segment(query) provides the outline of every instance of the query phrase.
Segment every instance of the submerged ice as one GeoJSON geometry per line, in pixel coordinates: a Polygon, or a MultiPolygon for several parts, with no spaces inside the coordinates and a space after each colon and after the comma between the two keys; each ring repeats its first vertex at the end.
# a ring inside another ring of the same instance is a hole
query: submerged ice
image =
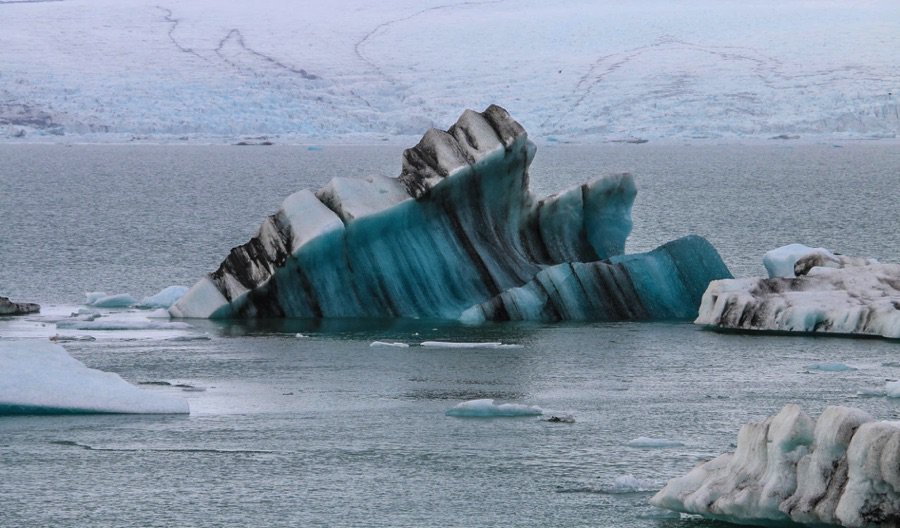
{"type": "Polygon", "coordinates": [[[722,455],[691,470],[687,475],[671,480],[651,501],[655,506],[741,524],[769,524],[794,522],[815,525],[835,525],[851,527],[895,527],[900,521],[900,422],[879,422],[861,410],[834,406],[827,407],[817,421],[813,420],[796,405],[790,404],[774,417],[741,427],[735,452],[722,455]]]}
{"type": "Polygon", "coordinates": [[[133,386],[116,374],[89,368],[68,354],[62,346],[46,342],[24,341],[0,341],[0,415],[23,414],[68,414],[103,413],[180,414],[189,412],[187,401],[182,399],[133,386]]]}
{"type": "Polygon", "coordinates": [[[176,317],[222,318],[237,317],[426,317],[456,319],[466,312],[466,320],[513,318],[509,302],[494,311],[476,306],[517,295],[514,289],[525,288],[538,292],[515,306],[531,304],[517,313],[518,318],[615,320],[695,317],[700,294],[710,280],[731,276],[712,246],[697,237],[684,238],[647,254],[623,256],[625,241],[631,229],[631,208],[636,191],[633,178],[627,174],[610,175],[540,200],[528,192],[528,169],[536,150],[522,127],[501,108],[493,105],[482,113],[467,110],[448,131],[429,129],[417,146],[404,152],[400,177],[336,178],[317,192],[302,190],[288,197],[278,212],[265,220],[254,239],[233,249],[217,270],[195,284],[169,311],[176,317]],[[594,287],[587,299],[573,288],[554,290],[541,299],[544,277],[558,285],[567,273],[594,287]]]}

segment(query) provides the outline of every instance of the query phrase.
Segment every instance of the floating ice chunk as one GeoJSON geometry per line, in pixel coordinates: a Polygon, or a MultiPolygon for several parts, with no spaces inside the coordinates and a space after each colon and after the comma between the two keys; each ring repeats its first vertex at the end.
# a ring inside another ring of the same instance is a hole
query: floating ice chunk
{"type": "Polygon", "coordinates": [[[762,422],[745,425],[739,434],[736,451],[696,467],[684,476],[671,480],[650,502],[656,506],[740,524],[782,524],[790,522],[853,527],[896,527],[900,508],[900,428],[896,422],[876,422],[866,413],[858,409],[829,406],[815,423],[795,405],[788,405],[777,415],[762,422]]]}
{"type": "Polygon", "coordinates": [[[62,346],[46,342],[32,341],[0,341],[0,415],[21,414],[98,413],[189,413],[188,403],[182,399],[138,388],[128,383],[116,374],[88,368],[68,354],[62,346]]]}
{"type": "Polygon", "coordinates": [[[884,393],[887,397],[892,398],[900,398],[900,381],[891,381],[886,383],[884,389],[884,393]]]}
{"type": "Polygon", "coordinates": [[[508,403],[496,405],[493,399],[478,399],[460,403],[446,412],[446,416],[461,417],[471,417],[475,418],[484,417],[510,417],[533,416],[541,415],[543,411],[540,407],[521,404],[508,403]]]}
{"type": "Polygon", "coordinates": [[[900,264],[872,264],[839,269],[815,267],[806,275],[795,278],[753,278],[712,281],[704,294],[695,323],[717,329],[748,331],[768,331],[849,335],[870,335],[896,339],[900,337],[900,264]]]}
{"type": "Polygon", "coordinates": [[[421,343],[422,347],[437,348],[473,349],[502,349],[521,348],[524,346],[517,344],[505,344],[501,342],[459,342],[437,341],[426,341],[421,343]]]}
{"type": "Polygon", "coordinates": [[[177,336],[171,337],[166,339],[166,341],[179,342],[205,341],[211,340],[211,336],[204,334],[198,334],[196,335],[189,335],[177,336]]]}
{"type": "Polygon", "coordinates": [[[626,445],[629,447],[638,448],[649,448],[653,449],[658,448],[662,448],[679,447],[685,444],[682,442],[677,440],[662,438],[655,438],[642,436],[629,441],[626,445]]]}
{"type": "Polygon", "coordinates": [[[110,330],[114,331],[129,330],[176,330],[193,328],[191,325],[183,322],[167,322],[152,320],[137,320],[133,319],[125,320],[117,320],[109,317],[105,317],[98,320],[88,321],[60,321],[56,323],[57,329],[86,330],[110,330]]]}
{"type": "Polygon", "coordinates": [[[138,305],[143,308],[169,308],[182,297],[186,294],[189,289],[188,287],[175,285],[167,287],[155,294],[144,298],[138,305]]]}
{"type": "Polygon", "coordinates": [[[370,347],[392,347],[403,348],[407,348],[411,345],[405,343],[399,342],[391,342],[375,341],[369,344],[370,347]]]}
{"type": "Polygon", "coordinates": [[[88,305],[100,308],[126,308],[138,304],[135,298],[128,294],[123,294],[107,295],[103,292],[91,292],[86,294],[88,305]]]}
{"type": "Polygon", "coordinates": [[[294,337],[299,339],[309,337],[301,333],[296,333],[294,337]]]}
{"type": "Polygon", "coordinates": [[[886,392],[885,388],[881,387],[870,387],[861,389],[856,392],[856,396],[861,398],[865,398],[882,397],[886,396],[886,392]]]}
{"type": "Polygon", "coordinates": [[[854,371],[859,370],[843,363],[835,362],[825,362],[823,363],[817,363],[806,366],[807,370],[814,370],[826,372],[837,372],[854,371]]]}
{"type": "Polygon", "coordinates": [[[95,337],[88,335],[63,335],[57,334],[48,338],[49,340],[56,343],[61,342],[89,342],[97,340],[95,337]]]}

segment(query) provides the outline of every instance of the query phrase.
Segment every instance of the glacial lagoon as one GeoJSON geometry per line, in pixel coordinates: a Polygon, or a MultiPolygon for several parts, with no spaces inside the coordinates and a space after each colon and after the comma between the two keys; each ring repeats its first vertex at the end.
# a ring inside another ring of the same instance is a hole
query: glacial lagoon
{"type": "MultiPolygon", "coordinates": [[[[0,319],[0,337],[45,340],[56,333],[89,334],[97,340],[65,343],[66,350],[89,367],[114,372],[145,389],[189,400],[189,416],[111,416],[9,417],[0,419],[2,525],[225,526],[564,526],[695,527],[715,525],[655,509],[646,502],[668,480],[732,448],[740,425],[774,414],[787,403],[797,403],[814,416],[833,403],[858,407],[882,419],[898,419],[900,403],[878,391],[900,374],[897,344],[892,341],[716,334],[687,323],[489,324],[474,326],[431,320],[192,322],[190,328],[60,331],[51,320],[77,310],[88,292],[129,293],[139,299],[174,284],[189,285],[217,265],[225,249],[243,243],[288,194],[305,187],[318,188],[335,176],[398,175],[400,146],[273,147],[84,145],[0,145],[0,295],[43,304],[42,318],[0,319]],[[468,418],[445,415],[461,401],[484,399],[541,407],[543,416],[468,418]],[[424,341],[499,342],[520,347],[464,349],[420,346],[424,341]],[[370,347],[373,341],[405,343],[410,347],[370,347]],[[546,421],[553,415],[571,415],[575,423],[546,421]]],[[[763,275],[762,256],[767,249],[794,242],[900,262],[900,235],[896,223],[898,151],[895,145],[858,142],[806,145],[779,142],[768,145],[540,145],[531,172],[531,188],[541,196],[609,172],[633,172],[638,188],[627,252],[645,251],[691,232],[709,238],[736,276],[763,275]]],[[[145,314],[109,308],[106,317],[140,321],[145,314]]]]}

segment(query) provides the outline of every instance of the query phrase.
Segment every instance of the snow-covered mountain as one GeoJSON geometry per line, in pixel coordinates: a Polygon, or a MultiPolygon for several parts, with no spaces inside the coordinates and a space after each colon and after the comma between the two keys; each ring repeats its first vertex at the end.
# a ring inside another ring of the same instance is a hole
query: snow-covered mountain
{"type": "Polygon", "coordinates": [[[492,103],[503,105],[539,140],[586,141],[771,137],[872,138],[897,137],[900,125],[900,3],[895,0],[760,0],[752,2],[725,0],[546,1],[540,0],[392,0],[388,2],[263,0],[224,2],[209,0],[0,0],[0,141],[59,140],[118,141],[130,139],[227,141],[258,136],[277,137],[279,141],[367,141],[420,135],[428,126],[448,127],[464,108],[483,108],[492,103]]]}

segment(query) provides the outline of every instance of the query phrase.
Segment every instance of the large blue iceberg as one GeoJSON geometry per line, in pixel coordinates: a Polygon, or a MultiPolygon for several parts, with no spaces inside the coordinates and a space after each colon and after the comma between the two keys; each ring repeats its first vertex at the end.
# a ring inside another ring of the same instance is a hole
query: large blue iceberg
{"type": "Polygon", "coordinates": [[[279,211],[265,220],[255,238],[232,250],[217,270],[195,284],[170,310],[173,317],[214,318],[289,317],[308,318],[365,318],[402,317],[459,319],[465,311],[468,319],[505,319],[485,308],[473,308],[540,281],[542,277],[582,269],[604,276],[596,288],[623,291],[621,296],[583,295],[553,302],[571,305],[591,302],[591,308],[566,310],[523,310],[518,318],[568,319],[567,313],[580,314],[575,319],[617,320],[621,319],[695,318],[700,295],[711,280],[731,277],[716,251],[701,237],[686,237],[643,255],[623,255],[625,241],[631,229],[631,208],[637,190],[630,174],[610,175],[540,200],[528,192],[528,168],[537,150],[522,127],[502,108],[492,105],[481,114],[468,109],[448,131],[429,130],[415,147],[405,151],[400,177],[336,178],[315,193],[305,189],[287,197],[279,211]]]}

